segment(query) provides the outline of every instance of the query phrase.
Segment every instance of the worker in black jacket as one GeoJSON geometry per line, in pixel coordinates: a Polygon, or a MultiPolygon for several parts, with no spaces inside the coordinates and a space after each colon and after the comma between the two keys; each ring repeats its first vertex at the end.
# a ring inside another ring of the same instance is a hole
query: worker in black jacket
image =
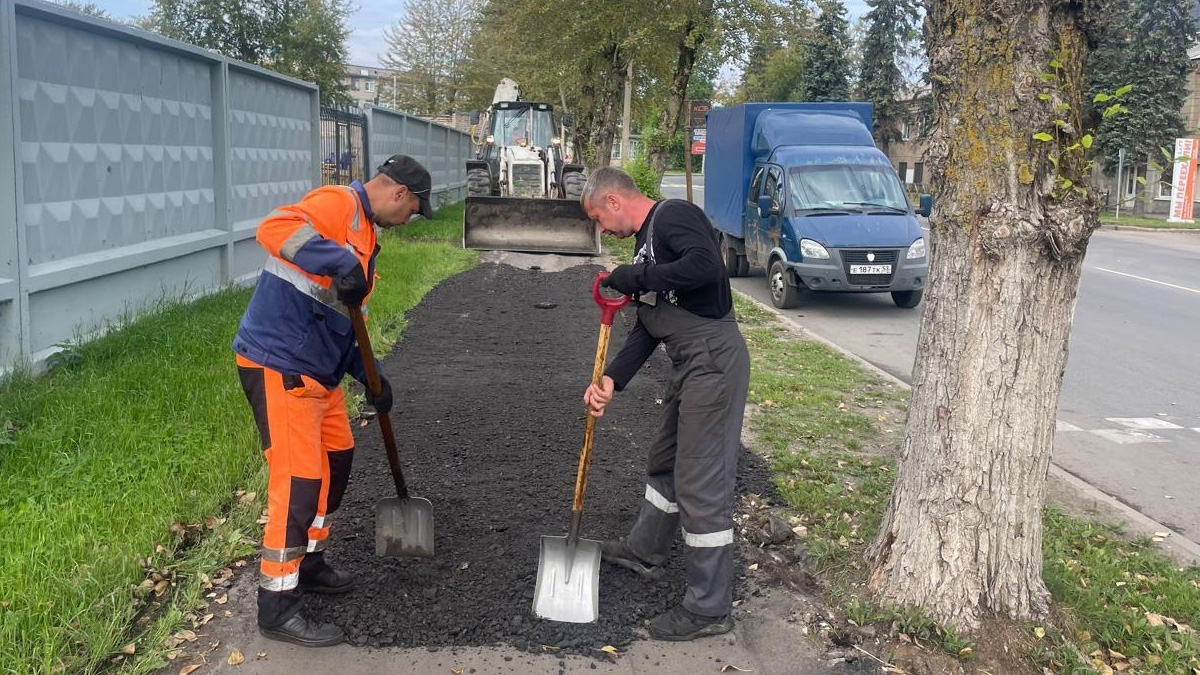
{"type": "Polygon", "coordinates": [[[648,452],[645,498],[638,519],[626,538],[602,542],[602,558],[650,578],[659,578],[677,532],[682,529],[688,588],[680,605],[650,621],[650,633],[655,639],[681,641],[731,631],[734,542],[733,512],[737,456],[749,378],[749,355],[734,316],[729,280],[721,259],[714,230],[701,209],[683,200],[653,201],[640,193],[630,177],[619,169],[604,167],[592,172],[581,198],[583,208],[605,233],[620,237],[636,236],[634,262],[616,267],[603,283],[635,300],[638,320],[599,384],[589,386],[583,397],[593,416],[602,416],[615,391],[622,391],[658,345],[662,343],[673,365],[661,420],[648,452]]]}

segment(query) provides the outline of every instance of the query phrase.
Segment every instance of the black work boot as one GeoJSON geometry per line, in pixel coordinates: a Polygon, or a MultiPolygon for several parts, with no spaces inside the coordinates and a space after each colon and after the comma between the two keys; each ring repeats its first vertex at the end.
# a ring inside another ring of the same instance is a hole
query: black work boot
{"type": "Polygon", "coordinates": [[[615,540],[605,540],[601,542],[602,560],[627,568],[645,578],[653,580],[661,579],[665,572],[663,567],[651,564],[642,560],[628,548],[627,540],[623,537],[615,540]]]}
{"type": "Polygon", "coordinates": [[[301,562],[299,572],[299,588],[306,592],[311,592],[325,594],[338,594],[347,592],[353,589],[355,585],[355,578],[349,573],[336,570],[326,563],[323,552],[308,553],[301,562]]]}
{"type": "Polygon", "coordinates": [[[654,639],[668,641],[688,641],[702,637],[723,634],[732,630],[734,623],[731,613],[717,617],[708,617],[695,614],[680,605],[652,619],[649,623],[649,633],[654,639]]]}
{"type": "Polygon", "coordinates": [[[270,591],[260,588],[258,594],[258,622],[260,634],[268,638],[307,647],[322,647],[335,645],[344,641],[344,633],[339,627],[310,620],[300,612],[302,601],[302,593],[297,589],[279,592],[270,591]]]}

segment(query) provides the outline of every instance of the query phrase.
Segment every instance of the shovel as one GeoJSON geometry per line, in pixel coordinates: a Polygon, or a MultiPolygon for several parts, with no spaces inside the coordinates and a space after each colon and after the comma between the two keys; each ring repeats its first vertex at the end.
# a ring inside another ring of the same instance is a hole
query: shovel
{"type": "MultiPolygon", "coordinates": [[[[398,455],[393,431],[389,416],[385,413],[377,413],[378,419],[398,497],[384,499],[378,502],[376,508],[376,555],[390,557],[434,557],[434,530],[432,504],[426,499],[409,496],[398,455]]],[[[362,358],[368,386],[375,397],[381,393],[381,385],[360,306],[348,306],[353,328],[362,358]]]]}
{"type": "MultiPolygon", "coordinates": [[[[542,536],[537,580],[535,586],[533,613],[540,618],[563,622],[584,623],[595,621],[598,617],[599,570],[601,555],[600,543],[594,540],[580,539],[579,535],[584,497],[593,442],[595,418],[589,411],[586,416],[584,437],[577,471],[569,532],[566,537],[542,536]]],[[[600,293],[600,283],[609,274],[600,272],[593,283],[593,298],[603,311],[591,383],[599,385],[603,373],[612,323],[616,312],[630,301],[630,297],[606,298],[600,293]]]]}

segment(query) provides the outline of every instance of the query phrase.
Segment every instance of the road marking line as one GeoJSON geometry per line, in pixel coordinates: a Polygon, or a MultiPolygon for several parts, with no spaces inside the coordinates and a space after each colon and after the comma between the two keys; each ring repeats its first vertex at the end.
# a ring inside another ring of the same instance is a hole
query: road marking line
{"type": "Polygon", "coordinates": [[[1100,267],[1094,267],[1093,269],[1135,279],[1143,281],[1193,293],[1200,294],[1200,289],[1195,289],[1152,279],[1109,269],[1100,267]]]}
{"type": "Polygon", "coordinates": [[[1060,420],[1056,420],[1056,431],[1061,432],[1074,432],[1085,431],[1082,428],[1060,420]]]}
{"type": "Polygon", "coordinates": [[[1124,430],[1102,429],[1088,431],[1093,434],[1118,444],[1153,443],[1159,443],[1170,442],[1165,439],[1145,431],[1130,429],[1124,430]]]}
{"type": "Polygon", "coordinates": [[[1108,421],[1116,423],[1131,429],[1139,429],[1143,430],[1152,429],[1181,429],[1184,427],[1158,418],[1141,417],[1143,418],[1104,418],[1108,421]]]}

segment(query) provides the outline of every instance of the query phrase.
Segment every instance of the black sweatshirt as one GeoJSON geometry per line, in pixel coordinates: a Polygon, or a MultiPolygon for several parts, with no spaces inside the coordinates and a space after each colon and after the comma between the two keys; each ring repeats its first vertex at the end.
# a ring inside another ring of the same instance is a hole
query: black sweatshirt
{"type": "MultiPolygon", "coordinates": [[[[724,318],[732,309],[732,298],[728,276],[719,251],[717,233],[701,209],[693,204],[682,200],[668,200],[655,204],[636,235],[634,264],[646,264],[643,291],[658,291],[658,302],[668,302],[699,316],[712,319],[724,318]],[[648,251],[646,245],[652,217],[654,220],[653,251],[648,251]]],[[[657,347],[659,340],[651,336],[639,320],[630,332],[622,348],[604,373],[614,380],[616,390],[622,390],[657,347]]]]}

